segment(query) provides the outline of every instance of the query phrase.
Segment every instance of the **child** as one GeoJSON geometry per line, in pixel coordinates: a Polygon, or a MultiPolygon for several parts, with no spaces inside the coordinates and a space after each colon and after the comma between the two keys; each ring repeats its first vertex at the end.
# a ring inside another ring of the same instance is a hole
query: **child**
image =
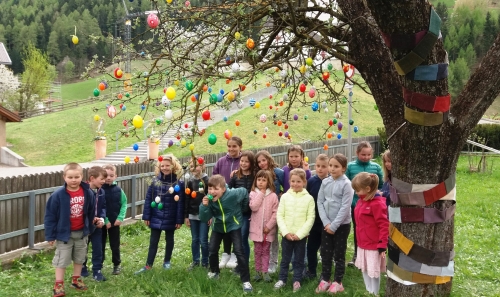
{"type": "Polygon", "coordinates": [[[134,274],[138,274],[150,270],[154,262],[158,248],[158,244],[162,231],[165,231],[166,245],[163,263],[163,268],[167,270],[171,268],[171,257],[174,246],[174,234],[175,230],[179,229],[184,221],[184,183],[176,178],[182,174],[182,168],[177,159],[172,154],[162,156],[155,170],[156,177],[152,181],[147,190],[142,218],[147,226],[151,229],[150,241],[148,254],[145,266],[134,274]]]}
{"type": "Polygon", "coordinates": [[[329,166],[330,176],[323,180],[318,195],[317,205],[320,218],[324,227],[322,234],[322,244],[321,249],[322,269],[321,280],[315,292],[318,293],[327,291],[330,293],[335,293],[344,291],[342,281],[345,271],[345,257],[347,246],[347,241],[350,231],[351,214],[350,209],[354,192],[352,188],[350,180],[344,175],[347,165],[347,158],[342,154],[335,154],[329,161],[329,166]],[[335,268],[334,281],[330,283],[332,263],[332,258],[335,262],[335,268]]]}
{"type": "Polygon", "coordinates": [[[278,207],[278,198],[275,192],[274,185],[272,178],[272,171],[268,170],[260,170],[256,175],[249,198],[249,206],[252,211],[250,226],[250,238],[254,243],[255,268],[257,273],[254,279],[258,280],[262,279],[266,282],[270,282],[272,278],[268,275],[271,242],[279,240],[275,237],[277,228],[276,215],[278,207]]]}
{"type": "Polygon", "coordinates": [[[113,270],[112,274],[117,275],[121,273],[120,236],[120,226],[124,220],[127,209],[127,198],[123,190],[119,187],[115,181],[117,177],[115,165],[106,165],[102,167],[107,171],[107,177],[105,183],[102,188],[106,199],[106,217],[105,221],[106,227],[102,229],[102,259],[104,263],[106,244],[108,235],[109,235],[110,245],[112,253],[113,270]]]}
{"type": "Polygon", "coordinates": [[[290,188],[282,197],[278,208],[277,219],[279,229],[283,238],[281,242],[282,246],[282,257],[280,265],[279,281],[274,286],[275,289],[279,289],[285,286],[287,280],[290,261],[294,254],[293,267],[294,271],[293,278],[293,291],[295,292],[299,290],[301,286],[300,282],[303,274],[306,243],[306,238],[315,220],[315,206],[313,197],[307,191],[304,187],[306,186],[306,173],[302,168],[297,168],[290,171],[290,181],[289,179],[290,188]]]}
{"type": "Polygon", "coordinates": [[[77,290],[87,290],[87,286],[83,282],[81,275],[82,264],[85,260],[87,249],[87,238],[94,223],[95,211],[95,203],[94,194],[86,183],[82,183],[83,175],[83,169],[78,163],[69,163],[64,167],[63,174],[65,185],[53,192],[47,202],[44,220],[45,232],[45,239],[51,245],[56,244],[56,249],[52,264],[55,268],[55,284],[53,290],[53,297],[65,296],[64,283],[64,276],[66,268],[73,260],[73,273],[71,286],[77,290]]]}
{"type": "MultiPolygon", "coordinates": [[[[347,169],[345,175],[352,181],[353,179],[358,173],[363,172],[373,173],[378,175],[380,183],[378,188],[381,189],[383,184],[382,179],[382,170],[380,166],[376,163],[372,162],[371,159],[373,156],[373,149],[368,141],[361,141],[358,145],[356,151],[357,159],[348,163],[347,169]]],[[[350,266],[354,266],[357,254],[356,221],[354,215],[354,208],[358,200],[358,197],[355,192],[351,206],[351,212],[352,222],[354,234],[354,252],[352,260],[347,264],[350,266]]]]}
{"type": "MultiPolygon", "coordinates": [[[[97,222],[93,231],[89,235],[88,241],[92,243],[92,263],[93,279],[98,282],[106,281],[106,279],[102,273],[103,254],[102,243],[102,229],[104,226],[104,220],[106,217],[106,200],[104,192],[101,188],[105,182],[107,175],[106,170],[99,166],[93,166],[88,171],[90,189],[94,191],[95,199],[95,215],[97,222]]],[[[82,276],[86,277],[89,275],[87,267],[87,258],[82,266],[82,276]]]]}
{"type": "MultiPolygon", "coordinates": [[[[240,156],[240,168],[233,174],[229,183],[229,188],[245,188],[247,191],[247,196],[251,191],[254,180],[255,174],[255,158],[253,152],[249,151],[243,151],[240,156]]],[[[247,210],[242,212],[243,219],[241,227],[242,239],[243,248],[247,262],[249,262],[250,254],[250,247],[248,242],[249,234],[251,210],[247,209],[247,210]]],[[[238,267],[236,267],[234,272],[237,272],[238,267]]]]}
{"type": "Polygon", "coordinates": [[[390,152],[391,151],[387,150],[382,154],[382,167],[384,175],[383,180],[384,182],[381,190],[382,194],[382,196],[386,198],[386,204],[388,208],[391,202],[390,197],[391,173],[392,168],[392,164],[391,159],[390,152]]]}
{"type": "Polygon", "coordinates": [[[186,198],[185,205],[185,211],[184,215],[185,219],[185,225],[190,228],[192,239],[191,248],[193,261],[187,270],[191,270],[200,265],[200,246],[201,248],[201,266],[208,268],[208,259],[209,255],[208,238],[210,220],[206,223],[199,220],[199,206],[202,202],[202,198],[208,193],[208,178],[207,174],[202,172],[205,170],[205,164],[198,164],[197,160],[198,156],[190,161],[190,169],[191,175],[186,184],[186,194],[191,195],[186,198]]]}
{"type": "Polygon", "coordinates": [[[202,203],[199,207],[199,214],[201,222],[207,222],[213,218],[213,228],[210,239],[209,250],[209,258],[210,270],[208,277],[212,279],[218,279],[220,271],[218,264],[218,253],[221,242],[225,235],[229,236],[234,244],[234,252],[237,258],[239,269],[240,278],[243,284],[243,288],[244,292],[252,292],[252,287],[249,272],[248,263],[245,258],[241,242],[241,230],[242,212],[248,208],[248,194],[246,188],[226,189],[226,181],[222,175],[214,175],[209,179],[208,186],[208,190],[211,200],[207,196],[203,197],[202,203]]]}
{"type": "MultiPolygon", "coordinates": [[[[284,177],[284,171],[277,165],[269,152],[265,150],[260,150],[255,156],[257,165],[259,169],[266,170],[270,170],[273,176],[273,178],[276,195],[280,198],[281,189],[283,185],[284,177]]],[[[279,244],[279,240],[275,240],[271,242],[271,250],[269,266],[269,273],[275,273],[277,266],[278,262],[279,244]]],[[[274,238],[278,238],[278,228],[276,228],[274,238]]]]}
{"type": "Polygon", "coordinates": [[[380,272],[386,271],[385,252],[387,248],[389,232],[389,225],[386,202],[384,197],[380,196],[377,192],[379,181],[377,174],[371,174],[366,172],[362,172],[355,176],[352,182],[352,186],[359,197],[354,213],[356,221],[358,249],[357,257],[355,265],[362,271],[366,289],[371,294],[378,295],[380,286],[380,272]]]}
{"type": "Polygon", "coordinates": [[[284,174],[283,185],[283,192],[286,193],[290,187],[289,180],[290,170],[297,168],[301,168],[305,170],[306,176],[307,181],[311,176],[311,172],[310,172],[308,163],[304,161],[305,156],[304,152],[299,145],[293,145],[288,148],[287,155],[288,164],[283,167],[284,174]]]}
{"type": "MultiPolygon", "coordinates": [[[[242,139],[236,136],[232,136],[227,142],[227,149],[228,153],[224,156],[218,159],[213,169],[212,175],[220,174],[225,178],[225,182],[229,184],[231,177],[231,173],[239,168],[240,164],[240,160],[242,147],[242,139]]],[[[223,240],[223,252],[219,266],[221,269],[226,267],[229,268],[235,268],[237,264],[235,254],[231,252],[231,247],[232,243],[229,237],[225,237],[223,240]]]]}
{"type": "MultiPolygon", "coordinates": [[[[316,279],[317,275],[317,268],[318,258],[317,253],[321,245],[323,226],[317,207],[315,209],[315,220],[308,237],[306,251],[308,271],[306,271],[305,278],[312,279],[316,279]]],[[[325,154],[320,154],[316,157],[315,166],[316,175],[315,175],[308,179],[306,189],[313,198],[317,206],[318,194],[323,180],[328,177],[328,163],[329,157],[325,154]]]]}

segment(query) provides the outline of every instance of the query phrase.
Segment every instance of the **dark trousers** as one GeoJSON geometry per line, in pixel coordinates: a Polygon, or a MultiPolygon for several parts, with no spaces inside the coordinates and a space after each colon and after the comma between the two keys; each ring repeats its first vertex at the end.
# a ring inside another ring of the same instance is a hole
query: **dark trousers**
{"type": "Polygon", "coordinates": [[[357,254],[357,246],[356,229],[356,223],[354,213],[355,206],[351,206],[351,214],[353,230],[354,240],[354,251],[353,258],[355,261],[357,254]]]}
{"type": "MultiPolygon", "coordinates": [[[[154,260],[156,256],[158,248],[158,245],[162,231],[158,229],[151,229],[150,242],[147,259],[146,266],[153,266],[154,260]]],[[[169,230],[165,232],[165,237],[166,243],[164,261],[162,262],[169,262],[171,258],[174,245],[174,234],[175,230],[169,230]]]]}
{"type": "Polygon", "coordinates": [[[102,229],[102,262],[106,261],[105,260],[105,253],[108,235],[109,237],[109,241],[112,254],[112,261],[115,267],[121,265],[120,246],[120,226],[112,226],[109,230],[104,226],[102,229]]]}
{"type": "MultiPolygon", "coordinates": [[[[92,269],[95,273],[96,272],[102,269],[102,260],[103,256],[102,251],[102,229],[98,228],[97,228],[89,235],[88,240],[92,245],[92,269]]],[[[86,267],[87,266],[87,262],[88,258],[86,256],[86,259],[82,266],[86,267]]],[[[88,249],[88,245],[87,245],[87,251],[88,249]]]]}
{"type": "Polygon", "coordinates": [[[314,225],[309,234],[307,241],[307,246],[306,250],[308,271],[315,276],[317,273],[317,268],[318,258],[317,253],[321,245],[322,233],[322,226],[318,227],[314,225]]]}
{"type": "Polygon", "coordinates": [[[216,273],[220,273],[219,264],[219,255],[218,255],[221,242],[225,236],[229,236],[232,242],[234,243],[233,250],[237,258],[238,266],[238,271],[242,282],[250,282],[250,277],[248,263],[245,258],[244,252],[242,246],[241,239],[241,233],[240,229],[236,229],[227,233],[219,233],[213,230],[211,234],[209,246],[209,255],[210,271],[216,273]]]}
{"type": "Polygon", "coordinates": [[[322,235],[321,255],[322,261],[322,272],[321,276],[322,280],[329,281],[331,276],[332,264],[333,259],[335,262],[335,266],[334,281],[340,284],[342,281],[345,271],[345,257],[347,246],[347,241],[350,231],[350,224],[344,224],[339,226],[339,227],[333,235],[323,230],[322,235]]]}
{"type": "Polygon", "coordinates": [[[224,237],[223,238],[223,252],[229,254],[227,255],[231,255],[231,252],[232,242],[231,238],[228,233],[225,233],[224,237]]]}
{"type": "Polygon", "coordinates": [[[242,245],[245,256],[247,263],[249,263],[250,255],[250,251],[249,238],[250,218],[250,214],[248,215],[243,215],[243,220],[241,229],[242,241],[242,245]]]}
{"type": "Polygon", "coordinates": [[[280,265],[279,280],[286,282],[287,280],[290,262],[292,262],[293,270],[293,282],[300,282],[302,278],[305,266],[304,260],[305,256],[306,244],[306,238],[299,241],[290,241],[283,237],[281,242],[282,250],[282,256],[280,265]],[[294,255],[293,263],[292,260],[292,255],[294,255]]]}

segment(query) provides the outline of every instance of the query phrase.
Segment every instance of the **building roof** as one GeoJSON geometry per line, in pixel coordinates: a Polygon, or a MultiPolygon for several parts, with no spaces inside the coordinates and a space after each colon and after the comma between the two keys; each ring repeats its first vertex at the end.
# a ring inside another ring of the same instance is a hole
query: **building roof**
{"type": "Polygon", "coordinates": [[[18,114],[11,111],[7,109],[0,105],[0,120],[4,120],[6,122],[21,122],[21,118],[18,114]]]}
{"type": "Polygon", "coordinates": [[[0,64],[8,65],[12,65],[12,62],[6,49],[3,43],[0,42],[0,64]]]}

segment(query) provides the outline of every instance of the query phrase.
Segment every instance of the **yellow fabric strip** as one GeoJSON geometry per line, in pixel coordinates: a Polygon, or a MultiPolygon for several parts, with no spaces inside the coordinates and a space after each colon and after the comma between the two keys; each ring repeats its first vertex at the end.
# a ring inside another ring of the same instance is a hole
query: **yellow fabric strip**
{"type": "Polygon", "coordinates": [[[404,111],[404,115],[405,119],[411,123],[418,125],[425,126],[435,126],[440,125],[443,123],[444,119],[444,113],[440,112],[429,113],[425,112],[420,112],[412,109],[406,106],[405,105],[404,111]]]}
{"type": "Polygon", "coordinates": [[[389,259],[388,260],[387,266],[389,272],[398,277],[400,280],[414,283],[427,284],[443,284],[451,281],[451,276],[435,276],[427,275],[419,273],[414,273],[404,270],[394,263],[389,259]]]}
{"type": "Polygon", "coordinates": [[[398,229],[393,226],[393,224],[390,224],[390,237],[403,253],[407,255],[410,251],[414,244],[414,243],[403,235],[398,229]]]}

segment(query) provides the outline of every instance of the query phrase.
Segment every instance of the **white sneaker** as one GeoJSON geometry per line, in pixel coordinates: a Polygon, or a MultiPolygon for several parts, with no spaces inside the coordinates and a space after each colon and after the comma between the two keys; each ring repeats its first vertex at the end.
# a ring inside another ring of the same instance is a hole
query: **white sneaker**
{"type": "Polygon", "coordinates": [[[273,262],[271,264],[270,262],[268,269],[268,273],[276,273],[277,268],[277,264],[273,262]]]}
{"type": "Polygon", "coordinates": [[[231,269],[236,268],[237,264],[237,259],[235,254],[233,253],[232,253],[229,260],[226,265],[226,268],[230,268],[231,269]]]}
{"type": "Polygon", "coordinates": [[[274,285],[274,289],[277,290],[282,288],[287,284],[284,281],[280,280],[274,285]]]}
{"type": "Polygon", "coordinates": [[[223,253],[219,264],[219,268],[222,269],[226,267],[226,265],[230,259],[230,255],[226,253],[223,253]]]}
{"type": "Polygon", "coordinates": [[[246,292],[252,292],[253,288],[250,282],[244,282],[243,285],[243,291],[246,292]]]}

